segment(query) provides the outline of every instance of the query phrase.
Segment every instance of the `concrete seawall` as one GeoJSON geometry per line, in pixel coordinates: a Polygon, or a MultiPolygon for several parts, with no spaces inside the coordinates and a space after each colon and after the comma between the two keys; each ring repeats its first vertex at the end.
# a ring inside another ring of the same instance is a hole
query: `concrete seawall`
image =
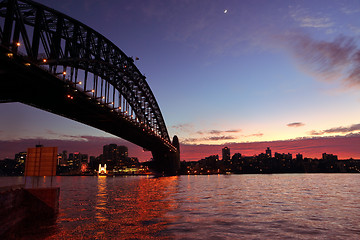
{"type": "Polygon", "coordinates": [[[35,220],[41,220],[52,219],[57,215],[59,207],[59,202],[60,188],[35,188],[25,189],[19,186],[4,188],[0,189],[0,239],[15,237],[21,227],[22,224],[26,222],[28,223],[35,220]]]}

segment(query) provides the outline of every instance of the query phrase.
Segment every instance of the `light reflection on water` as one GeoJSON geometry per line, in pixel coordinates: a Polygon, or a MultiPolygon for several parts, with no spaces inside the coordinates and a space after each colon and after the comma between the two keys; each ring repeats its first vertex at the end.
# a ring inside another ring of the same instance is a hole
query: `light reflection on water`
{"type": "MultiPolygon", "coordinates": [[[[83,189],[77,186],[76,191],[62,189],[60,214],[58,218],[58,225],[63,227],[54,235],[50,238],[73,238],[90,239],[94,238],[99,239],[125,239],[129,238],[140,239],[157,239],[161,238],[165,239],[169,236],[162,236],[162,232],[168,224],[168,218],[164,215],[174,207],[173,200],[168,196],[176,191],[177,177],[169,178],[125,177],[110,178],[102,177],[97,178],[87,177],[83,177],[80,181],[87,181],[83,189]],[[73,203],[65,200],[73,196],[73,203]]],[[[72,182],[76,184],[80,179],[77,177],[72,177],[72,182]]],[[[65,181],[69,180],[65,177],[65,181]]]]}
{"type": "Polygon", "coordinates": [[[114,178],[80,177],[56,177],[53,182],[61,187],[60,210],[56,223],[37,230],[25,230],[24,240],[32,236],[36,239],[42,238],[51,239],[241,239],[284,239],[288,238],[305,239],[315,238],[319,239],[357,239],[360,235],[360,187],[360,174],[277,174],[272,175],[234,175],[186,176],[162,178],[142,177],[118,177],[114,178]]]}

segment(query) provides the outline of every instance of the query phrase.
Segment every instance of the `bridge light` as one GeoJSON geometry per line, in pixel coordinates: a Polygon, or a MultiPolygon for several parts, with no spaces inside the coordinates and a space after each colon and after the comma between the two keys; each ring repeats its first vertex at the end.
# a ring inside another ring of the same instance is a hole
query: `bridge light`
{"type": "Polygon", "coordinates": [[[90,91],[93,93],[96,91],[93,89],[90,91]]]}
{"type": "Polygon", "coordinates": [[[47,61],[48,60],[44,58],[43,61],[43,63],[46,63],[47,61]]]}
{"type": "Polygon", "coordinates": [[[62,71],[64,72],[61,74],[66,75],[66,71],[62,71]]]}
{"type": "Polygon", "coordinates": [[[13,53],[7,53],[7,57],[12,58],[13,57],[13,53]]]}
{"type": "Polygon", "coordinates": [[[20,45],[20,42],[17,42],[16,45],[18,47],[20,47],[21,43],[20,45]]]}
{"type": "Polygon", "coordinates": [[[25,66],[29,67],[31,64],[29,63],[25,63],[25,66]]]}
{"type": "Polygon", "coordinates": [[[77,83],[80,85],[83,83],[81,81],[77,83]]]}
{"type": "Polygon", "coordinates": [[[105,99],[105,96],[102,96],[102,99],[105,99]]]}
{"type": "Polygon", "coordinates": [[[118,107],[119,110],[121,110],[121,107],[118,107]]]}

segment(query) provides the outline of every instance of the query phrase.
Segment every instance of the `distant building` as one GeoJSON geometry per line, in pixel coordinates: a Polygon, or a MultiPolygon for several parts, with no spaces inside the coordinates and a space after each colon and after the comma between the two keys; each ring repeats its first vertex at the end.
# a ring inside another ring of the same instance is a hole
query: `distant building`
{"type": "Polygon", "coordinates": [[[81,167],[81,163],[87,163],[88,161],[88,155],[86,154],[82,154],[78,152],[73,152],[75,153],[70,153],[68,157],[68,166],[73,170],[80,170],[81,167]]]}
{"type": "Polygon", "coordinates": [[[28,152],[20,152],[16,154],[15,153],[15,157],[14,161],[15,160],[17,164],[24,164],[26,159],[27,153],[28,152]]]}
{"type": "Polygon", "coordinates": [[[230,149],[228,147],[224,147],[222,150],[222,160],[225,161],[230,161],[230,149]]]}
{"type": "Polygon", "coordinates": [[[108,168],[112,168],[115,166],[122,166],[127,164],[128,160],[128,148],[125,146],[118,146],[115,144],[110,144],[108,145],[104,145],[103,148],[103,152],[102,156],[103,164],[107,163],[108,168]]]}
{"type": "Polygon", "coordinates": [[[118,151],[120,159],[126,159],[128,156],[128,147],[124,146],[118,146],[118,151]]]}
{"type": "Polygon", "coordinates": [[[104,145],[103,148],[103,159],[106,161],[115,161],[118,157],[117,145],[115,144],[110,144],[108,145],[104,145]]]}
{"type": "Polygon", "coordinates": [[[15,159],[14,173],[18,175],[22,175],[24,173],[25,169],[25,164],[27,156],[27,152],[20,152],[16,154],[15,155],[15,159]]]}
{"type": "Polygon", "coordinates": [[[235,153],[232,157],[233,162],[234,161],[239,160],[243,157],[242,156],[240,153],[235,153]]]}
{"type": "Polygon", "coordinates": [[[271,150],[268,146],[266,150],[266,155],[271,158],[272,156],[271,150]]]}
{"type": "Polygon", "coordinates": [[[65,150],[61,153],[61,157],[60,164],[58,165],[63,166],[68,166],[68,158],[67,151],[65,150]]]}
{"type": "Polygon", "coordinates": [[[337,161],[338,159],[337,155],[330,154],[324,153],[322,154],[322,158],[323,160],[332,161],[337,161]]]}

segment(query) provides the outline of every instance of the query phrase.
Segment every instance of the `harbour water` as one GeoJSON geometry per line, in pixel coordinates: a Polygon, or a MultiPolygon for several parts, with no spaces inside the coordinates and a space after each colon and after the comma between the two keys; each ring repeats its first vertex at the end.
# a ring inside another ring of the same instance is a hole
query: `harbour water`
{"type": "MultiPolygon", "coordinates": [[[[54,220],[32,226],[25,226],[21,231],[21,239],[315,239],[360,239],[360,174],[274,174],[272,175],[198,175],[156,178],[143,176],[119,177],[55,177],[52,184],[61,187],[59,216],[54,220]]],[[[2,186],[10,183],[19,184],[25,179],[4,177],[0,179],[2,186]]],[[[49,185],[50,178],[41,178],[39,185],[49,185]]]]}

